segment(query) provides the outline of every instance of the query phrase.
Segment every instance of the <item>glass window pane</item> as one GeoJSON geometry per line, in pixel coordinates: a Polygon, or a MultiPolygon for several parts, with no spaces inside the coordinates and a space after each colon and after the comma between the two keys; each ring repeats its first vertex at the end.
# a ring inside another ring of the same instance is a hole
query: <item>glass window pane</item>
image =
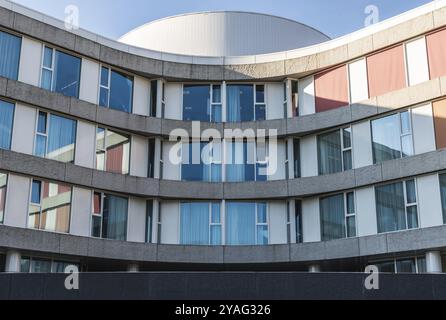
{"type": "Polygon", "coordinates": [[[133,79],[130,77],[117,72],[112,69],[111,75],[109,108],[129,113],[133,112],[132,111],[133,87],[133,79]]]}
{"type": "Polygon", "coordinates": [[[93,216],[92,219],[92,237],[100,238],[101,236],[101,224],[102,218],[99,216],[93,216]]]}
{"type": "Polygon", "coordinates": [[[101,87],[100,90],[99,105],[103,107],[108,107],[109,103],[109,89],[108,89],[101,87]]]}
{"type": "Polygon", "coordinates": [[[21,46],[21,38],[4,32],[0,31],[0,76],[15,80],[19,79],[18,78],[18,73],[20,56],[21,46]]]}
{"type": "Polygon", "coordinates": [[[403,112],[400,114],[401,118],[401,134],[403,135],[411,133],[411,125],[410,118],[410,114],[407,110],[407,112],[403,112]]]}
{"type": "Polygon", "coordinates": [[[265,203],[258,203],[257,206],[257,223],[261,224],[263,223],[267,223],[267,204],[265,203]]]}
{"type": "Polygon", "coordinates": [[[46,158],[62,162],[69,163],[74,162],[74,158],[76,137],[77,121],[51,114],[50,118],[48,136],[48,145],[46,158]]]}
{"type": "Polygon", "coordinates": [[[212,86],[213,94],[213,101],[211,102],[219,104],[222,102],[221,97],[221,85],[214,85],[212,86]]]}
{"type": "Polygon", "coordinates": [[[128,199],[115,196],[111,195],[105,195],[103,202],[102,236],[103,238],[108,239],[123,241],[127,240],[127,233],[128,199]]]}
{"type": "Polygon", "coordinates": [[[347,235],[349,238],[354,237],[356,237],[356,217],[354,216],[350,216],[352,217],[347,217],[347,229],[348,233],[347,235]]]}
{"type": "Polygon", "coordinates": [[[372,121],[372,137],[373,145],[374,163],[378,163],[389,160],[397,159],[401,158],[401,142],[399,124],[399,115],[395,114],[384,118],[372,121]]]}
{"type": "Polygon", "coordinates": [[[105,148],[105,136],[106,130],[103,128],[98,127],[97,129],[96,136],[96,149],[99,150],[104,150],[105,148]]]}
{"type": "Polygon", "coordinates": [[[38,259],[32,259],[31,264],[31,273],[51,273],[51,262],[50,260],[38,259]]]}
{"type": "Polygon", "coordinates": [[[62,94],[66,96],[78,98],[79,94],[80,75],[81,67],[81,59],[65,53],[60,51],[56,51],[55,61],[54,80],[54,91],[62,94]]]}
{"type": "Polygon", "coordinates": [[[105,67],[102,67],[101,70],[101,86],[107,87],[108,89],[109,85],[109,69],[105,67]]]}
{"type": "Polygon", "coordinates": [[[341,131],[343,131],[343,139],[344,149],[350,148],[352,147],[351,140],[351,128],[345,128],[341,131]]]}
{"type": "Polygon", "coordinates": [[[333,196],[320,199],[321,228],[322,232],[322,241],[328,241],[332,240],[345,238],[345,218],[344,195],[342,194],[333,196]]]}
{"type": "Polygon", "coordinates": [[[105,151],[97,151],[96,154],[96,169],[100,171],[105,171],[105,151]]]}
{"type": "Polygon", "coordinates": [[[38,122],[37,131],[39,133],[46,134],[47,132],[47,113],[45,112],[39,112],[38,118],[38,122]]]}
{"type": "Polygon", "coordinates": [[[93,213],[99,215],[101,215],[102,203],[102,194],[97,192],[94,193],[93,206],[93,213]]]}
{"type": "Polygon", "coordinates": [[[300,153],[300,140],[298,139],[294,139],[293,141],[293,145],[294,163],[294,175],[295,179],[300,178],[301,176],[301,172],[300,153]]]}
{"type": "Polygon", "coordinates": [[[228,115],[227,113],[228,122],[239,122],[254,121],[254,106],[253,85],[227,85],[227,105],[228,115]]]}
{"type": "Polygon", "coordinates": [[[30,265],[31,263],[30,258],[25,257],[27,258],[22,257],[21,259],[20,270],[21,273],[29,273],[30,271],[30,265]]]}
{"type": "Polygon", "coordinates": [[[417,202],[416,191],[416,187],[415,180],[408,180],[410,181],[406,181],[406,185],[407,203],[410,204],[415,203],[417,202]]]}
{"type": "Polygon", "coordinates": [[[426,257],[420,257],[418,259],[417,257],[417,262],[418,272],[419,274],[423,274],[427,273],[426,257]]]}
{"type": "Polygon", "coordinates": [[[212,113],[211,122],[216,123],[221,123],[222,121],[222,105],[220,104],[214,104],[216,105],[212,105],[212,113]]]}
{"type": "Polygon", "coordinates": [[[108,172],[123,174],[129,174],[130,144],[130,138],[118,133],[111,130],[106,130],[106,157],[105,170],[108,172]]]}
{"type": "Polygon", "coordinates": [[[302,205],[301,201],[297,200],[295,202],[295,210],[296,230],[296,243],[302,243],[303,241],[303,234],[302,215],[302,205]]]}
{"type": "Polygon", "coordinates": [[[268,226],[257,226],[257,245],[268,245],[268,226]]]}
{"type": "Polygon", "coordinates": [[[52,69],[53,59],[53,49],[48,47],[45,47],[44,51],[43,66],[47,68],[52,69]]]}
{"type": "Polygon", "coordinates": [[[256,245],[256,203],[240,202],[227,202],[226,207],[226,241],[227,245],[256,245]]]}
{"type": "Polygon", "coordinates": [[[265,86],[263,85],[256,85],[256,103],[265,103],[265,86]]]}
{"type": "Polygon", "coordinates": [[[33,229],[39,229],[40,227],[40,222],[41,210],[40,205],[32,205],[32,204],[29,206],[28,221],[27,227],[33,229]]]}
{"type": "Polygon", "coordinates": [[[350,150],[348,151],[344,151],[343,154],[343,166],[344,171],[347,171],[352,169],[352,151],[350,150]]]}
{"type": "Polygon", "coordinates": [[[31,202],[35,204],[40,204],[41,202],[41,182],[36,180],[33,180],[32,183],[32,189],[31,198],[31,202]]]}
{"type": "Polygon", "coordinates": [[[42,72],[41,87],[44,89],[48,90],[52,90],[52,78],[53,72],[49,70],[45,69],[43,69],[42,72]]]}
{"type": "Polygon", "coordinates": [[[72,190],[71,186],[63,184],[43,182],[42,189],[42,213],[40,229],[57,232],[68,233],[69,229],[72,190]]]}
{"type": "Polygon", "coordinates": [[[211,226],[211,243],[209,244],[216,246],[222,245],[222,229],[220,225],[215,225],[211,226]]]}
{"type": "Polygon", "coordinates": [[[406,229],[406,220],[404,191],[402,182],[376,187],[377,223],[378,221],[378,233],[397,231],[406,229]]]}
{"type": "Polygon", "coordinates": [[[392,260],[392,262],[387,262],[374,264],[378,267],[380,273],[395,273],[395,264],[392,260]]]}
{"type": "Polygon", "coordinates": [[[39,157],[45,157],[46,153],[46,145],[47,139],[45,136],[37,135],[36,140],[35,155],[39,157]]]}
{"type": "Polygon", "coordinates": [[[258,121],[262,121],[266,120],[266,105],[262,104],[257,104],[255,110],[256,108],[256,116],[255,120],[258,121]]]}
{"type": "Polygon", "coordinates": [[[343,170],[342,163],[342,156],[340,132],[338,130],[330,133],[324,134],[318,136],[318,148],[319,170],[319,175],[325,175],[340,172],[343,170]]]}
{"type": "Polygon", "coordinates": [[[411,206],[407,208],[407,213],[408,227],[409,229],[413,229],[418,228],[418,215],[417,206],[411,206]]]}
{"type": "Polygon", "coordinates": [[[442,208],[443,218],[443,223],[446,224],[446,174],[442,174],[441,176],[440,174],[440,188],[442,208]]]}
{"type": "Polygon", "coordinates": [[[0,174],[0,224],[3,223],[4,213],[6,197],[7,187],[7,175],[5,174],[0,174]]]}
{"type": "Polygon", "coordinates": [[[406,135],[408,136],[404,136],[400,139],[402,139],[402,156],[405,157],[412,156],[413,154],[414,156],[412,135],[406,135]]]}
{"type": "Polygon", "coordinates": [[[208,122],[210,119],[210,85],[184,85],[183,92],[183,120],[188,121],[199,121],[208,122]]]}
{"type": "Polygon", "coordinates": [[[7,102],[5,102],[0,100],[0,149],[5,149],[9,150],[11,147],[12,132],[14,117],[14,111],[15,105],[7,102]]]}
{"type": "Polygon", "coordinates": [[[220,224],[221,222],[221,207],[220,203],[212,203],[212,221],[210,221],[214,224],[220,224]]]}
{"type": "Polygon", "coordinates": [[[352,192],[347,194],[347,213],[350,214],[354,214],[355,212],[355,202],[354,193],[352,192]]]}
{"type": "Polygon", "coordinates": [[[415,260],[413,259],[408,259],[410,260],[405,260],[397,261],[396,264],[397,269],[397,273],[416,273],[415,260]]]}
{"type": "Polygon", "coordinates": [[[204,202],[202,203],[181,203],[181,225],[180,230],[181,235],[180,240],[181,238],[180,244],[185,245],[209,245],[209,203],[204,202]]]}

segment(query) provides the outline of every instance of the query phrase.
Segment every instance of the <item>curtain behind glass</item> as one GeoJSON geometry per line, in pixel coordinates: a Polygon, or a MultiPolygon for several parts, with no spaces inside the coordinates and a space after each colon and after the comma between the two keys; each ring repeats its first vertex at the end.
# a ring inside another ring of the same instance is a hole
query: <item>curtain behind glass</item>
{"type": "Polygon", "coordinates": [[[54,115],[50,115],[50,121],[48,141],[48,149],[47,158],[63,162],[74,162],[74,156],[76,136],[76,121],[62,117],[54,115]]]}
{"type": "Polygon", "coordinates": [[[342,171],[342,154],[341,137],[339,131],[329,133],[320,135],[318,138],[318,146],[319,168],[319,174],[322,175],[337,173],[342,171]]]}
{"type": "Polygon", "coordinates": [[[0,32],[0,76],[16,80],[18,79],[18,73],[20,56],[21,44],[21,38],[12,35],[4,32],[0,32]]]}
{"type": "Polygon", "coordinates": [[[184,85],[183,92],[183,120],[188,121],[204,121],[209,122],[210,118],[210,85],[184,85]]]}
{"type": "Polygon", "coordinates": [[[446,174],[442,174],[444,175],[440,175],[440,186],[442,205],[443,219],[443,223],[446,224],[446,174]]]}
{"type": "Polygon", "coordinates": [[[62,94],[66,96],[74,97],[78,98],[79,94],[80,75],[81,67],[81,59],[65,53],[56,50],[55,62],[54,85],[54,91],[62,94]]]}
{"type": "Polygon", "coordinates": [[[104,202],[103,219],[102,238],[124,241],[126,240],[127,230],[127,220],[128,200],[125,198],[118,197],[110,195],[106,195],[104,202]]]}
{"type": "Polygon", "coordinates": [[[227,88],[227,108],[228,112],[227,119],[228,117],[228,122],[240,122],[241,120],[241,113],[240,94],[240,90],[238,86],[234,85],[228,85],[227,88]]]}
{"type": "Polygon", "coordinates": [[[11,145],[12,128],[13,124],[14,110],[14,105],[0,100],[0,149],[10,149],[11,145]]]}
{"type": "Polygon", "coordinates": [[[326,241],[345,238],[345,218],[344,195],[342,194],[334,196],[325,198],[320,200],[321,223],[322,235],[322,241],[326,241]]]}
{"type": "Polygon", "coordinates": [[[406,223],[405,204],[403,182],[382,186],[376,188],[377,219],[378,221],[378,233],[389,232],[406,229],[406,223]]]}
{"type": "Polygon", "coordinates": [[[181,245],[209,245],[209,220],[210,216],[209,211],[209,203],[181,203],[181,245]]]}
{"type": "Polygon", "coordinates": [[[389,160],[401,158],[401,134],[399,120],[399,115],[395,114],[384,118],[372,121],[372,133],[374,164],[389,160]]]}
{"type": "Polygon", "coordinates": [[[256,203],[236,202],[227,202],[226,207],[226,241],[227,245],[255,245],[256,243],[255,237],[256,229],[256,203]]]}

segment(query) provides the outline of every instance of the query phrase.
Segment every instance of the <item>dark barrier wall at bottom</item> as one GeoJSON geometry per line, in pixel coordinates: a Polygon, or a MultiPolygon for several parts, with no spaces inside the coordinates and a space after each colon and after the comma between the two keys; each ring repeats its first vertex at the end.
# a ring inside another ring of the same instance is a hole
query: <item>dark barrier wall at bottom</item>
{"type": "Polygon", "coordinates": [[[79,290],[66,291],[64,283],[67,275],[61,274],[0,274],[0,299],[143,299],[158,300],[162,299],[185,300],[297,300],[315,299],[446,299],[446,275],[397,275],[383,274],[379,275],[379,290],[366,290],[365,285],[366,274],[342,274],[274,273],[110,273],[100,274],[84,273],[79,275],[79,290]]]}

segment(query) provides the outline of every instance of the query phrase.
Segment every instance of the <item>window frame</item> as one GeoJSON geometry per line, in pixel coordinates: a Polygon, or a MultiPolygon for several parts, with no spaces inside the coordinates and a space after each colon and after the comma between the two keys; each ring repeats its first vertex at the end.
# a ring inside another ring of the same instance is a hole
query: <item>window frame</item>
{"type": "Polygon", "coordinates": [[[133,74],[127,72],[121,69],[115,68],[105,64],[100,64],[99,69],[99,87],[97,100],[99,106],[105,108],[114,110],[120,112],[131,114],[133,113],[134,105],[135,78],[133,74]],[[129,79],[131,79],[132,83],[132,89],[130,94],[131,98],[131,103],[129,107],[129,112],[113,108],[110,107],[111,89],[112,91],[111,83],[112,73],[114,72],[118,74],[129,79]],[[100,100],[101,102],[101,88],[107,90],[108,95],[107,96],[107,105],[105,106],[101,105],[100,100]],[[108,81],[107,86],[102,85],[102,70],[107,68],[108,76],[108,81]]]}
{"type": "MultiPolygon", "coordinates": [[[[351,124],[350,126],[344,126],[338,129],[322,132],[317,135],[317,146],[318,168],[318,176],[320,176],[332,174],[349,171],[354,169],[353,142],[353,132],[351,124]],[[333,134],[337,131],[340,136],[340,143],[341,171],[327,174],[321,174],[321,156],[319,150],[320,142],[319,138],[324,135],[333,134]],[[346,169],[345,164],[344,154],[350,152],[350,155],[352,167],[351,169],[346,169]],[[350,130],[350,147],[345,147],[344,130],[350,130]]],[[[298,137],[297,140],[301,140],[298,137]]]]}
{"type": "Polygon", "coordinates": [[[253,121],[264,121],[268,120],[267,103],[267,85],[264,83],[254,83],[253,86],[254,107],[254,117],[253,121]],[[263,85],[263,89],[264,101],[262,102],[258,102],[257,99],[257,87],[262,87],[263,85]],[[265,119],[259,120],[259,118],[257,112],[257,108],[259,107],[263,107],[265,111],[265,119]]]}
{"type": "Polygon", "coordinates": [[[257,246],[266,246],[270,244],[270,219],[269,215],[270,213],[269,206],[268,202],[258,201],[260,202],[255,202],[256,217],[255,232],[255,242],[257,246]],[[264,244],[259,243],[258,230],[259,227],[266,227],[267,231],[267,242],[268,243],[264,244]],[[260,213],[259,206],[261,205],[265,205],[266,222],[259,222],[259,211],[260,213]]]}
{"type": "Polygon", "coordinates": [[[6,206],[6,202],[8,194],[9,175],[9,174],[3,171],[0,171],[0,176],[4,174],[6,178],[6,182],[4,187],[1,187],[0,186],[0,190],[3,188],[5,189],[4,194],[4,199],[3,208],[0,207],[3,211],[1,216],[0,217],[0,225],[3,225],[4,223],[5,214],[6,206]]]}

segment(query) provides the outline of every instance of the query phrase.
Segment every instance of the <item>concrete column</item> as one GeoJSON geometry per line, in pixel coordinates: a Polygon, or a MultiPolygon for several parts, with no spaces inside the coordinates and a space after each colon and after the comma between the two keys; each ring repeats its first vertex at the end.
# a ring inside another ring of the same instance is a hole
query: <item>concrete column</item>
{"type": "Polygon", "coordinates": [[[442,266],[441,255],[439,251],[434,251],[430,252],[426,252],[426,262],[427,272],[430,273],[442,273],[442,266]]]}
{"type": "Polygon", "coordinates": [[[13,250],[11,250],[7,252],[6,257],[6,261],[5,272],[12,273],[18,273],[20,272],[20,268],[21,256],[20,252],[13,250]]]}
{"type": "Polygon", "coordinates": [[[312,273],[320,273],[321,271],[320,266],[317,264],[313,264],[315,265],[310,265],[309,268],[309,272],[312,273]]]}
{"type": "Polygon", "coordinates": [[[132,273],[138,273],[139,271],[139,265],[136,263],[132,263],[127,266],[127,272],[132,273]]]}

